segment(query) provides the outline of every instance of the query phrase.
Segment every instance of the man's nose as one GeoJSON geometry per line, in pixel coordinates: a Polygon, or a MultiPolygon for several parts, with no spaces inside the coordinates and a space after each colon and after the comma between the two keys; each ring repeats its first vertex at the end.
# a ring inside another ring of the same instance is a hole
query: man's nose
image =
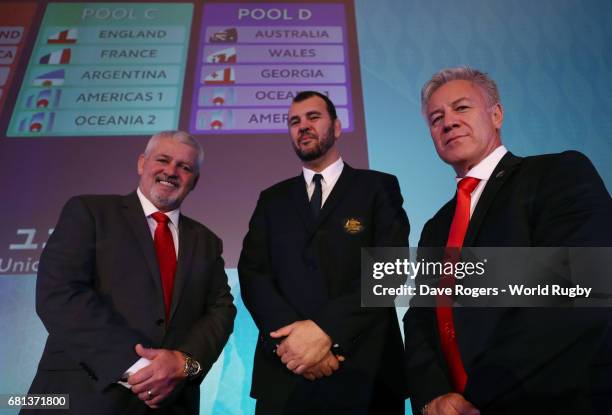
{"type": "Polygon", "coordinates": [[[454,115],[447,113],[444,118],[443,131],[446,133],[459,126],[457,119],[454,115]]]}
{"type": "Polygon", "coordinates": [[[164,172],[167,176],[176,177],[177,175],[177,171],[178,167],[177,164],[173,163],[169,163],[165,166],[164,171],[164,172]]]}

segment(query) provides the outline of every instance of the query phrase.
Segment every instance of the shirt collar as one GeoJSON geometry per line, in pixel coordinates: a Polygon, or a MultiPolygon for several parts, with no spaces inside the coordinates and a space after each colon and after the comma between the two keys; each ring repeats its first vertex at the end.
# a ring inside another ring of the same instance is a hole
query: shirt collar
{"type": "MultiPolygon", "coordinates": [[[[160,210],[149,200],[146,197],[142,192],[140,188],[137,189],[137,194],[143,209],[145,216],[148,218],[154,213],[160,210]]],[[[176,228],[178,229],[178,223],[180,215],[180,210],[176,209],[168,212],[164,212],[169,218],[176,228]]]]}
{"type": "MultiPolygon", "coordinates": [[[[498,164],[503,157],[508,151],[503,145],[501,145],[498,147],[486,157],[466,173],[465,177],[472,177],[480,179],[482,181],[486,181],[488,180],[498,164]]],[[[457,177],[456,180],[458,182],[463,178],[461,177],[457,177]]]]}
{"type": "Polygon", "coordinates": [[[327,183],[335,182],[340,175],[343,169],[344,165],[342,158],[340,158],[320,172],[316,172],[305,167],[303,167],[303,174],[306,184],[310,185],[315,174],[321,174],[323,177],[323,181],[327,183]]]}

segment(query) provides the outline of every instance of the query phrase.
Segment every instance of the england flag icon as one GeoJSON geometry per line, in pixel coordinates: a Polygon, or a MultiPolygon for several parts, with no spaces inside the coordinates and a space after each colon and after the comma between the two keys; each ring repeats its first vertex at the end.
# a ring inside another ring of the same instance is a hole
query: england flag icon
{"type": "Polygon", "coordinates": [[[75,28],[71,28],[69,29],[63,30],[47,37],[47,44],[76,44],[78,37],[78,30],[75,28]]]}

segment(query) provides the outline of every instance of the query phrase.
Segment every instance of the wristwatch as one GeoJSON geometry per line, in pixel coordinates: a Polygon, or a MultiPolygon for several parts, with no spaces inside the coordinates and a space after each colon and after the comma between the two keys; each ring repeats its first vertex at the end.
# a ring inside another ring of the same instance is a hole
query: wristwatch
{"type": "Polygon", "coordinates": [[[187,377],[192,378],[197,376],[201,373],[202,369],[200,363],[196,360],[192,358],[189,354],[182,352],[185,359],[184,373],[187,377]]]}
{"type": "Polygon", "coordinates": [[[331,348],[330,350],[333,355],[336,356],[340,355],[342,356],[346,356],[346,355],[341,345],[337,343],[334,343],[331,348]]]}

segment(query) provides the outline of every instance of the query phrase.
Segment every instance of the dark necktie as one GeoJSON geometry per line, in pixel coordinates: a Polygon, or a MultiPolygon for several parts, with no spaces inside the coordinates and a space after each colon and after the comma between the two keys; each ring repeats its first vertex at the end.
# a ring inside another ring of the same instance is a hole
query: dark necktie
{"type": "Polygon", "coordinates": [[[314,191],[310,200],[310,208],[312,215],[314,219],[318,218],[319,213],[321,209],[322,199],[322,188],[321,181],[323,177],[321,174],[315,174],[312,180],[315,185],[314,191]]]}
{"type": "Polygon", "coordinates": [[[154,235],[154,244],[160,272],[162,285],[165,310],[166,324],[169,324],[169,318],[177,261],[173,238],[168,225],[169,219],[163,212],[156,212],[151,215],[157,223],[154,235]]]}
{"type": "MultiPolygon", "coordinates": [[[[458,393],[464,393],[467,377],[457,343],[453,317],[452,299],[447,296],[438,296],[437,301],[436,314],[442,352],[448,365],[453,386],[458,393]]],[[[445,261],[458,261],[459,250],[462,246],[469,223],[470,217],[471,194],[481,179],[467,177],[458,182],[456,207],[450,229],[446,247],[453,248],[445,256],[445,261]]],[[[454,287],[455,279],[453,275],[446,275],[441,280],[440,287],[454,287]]]]}

